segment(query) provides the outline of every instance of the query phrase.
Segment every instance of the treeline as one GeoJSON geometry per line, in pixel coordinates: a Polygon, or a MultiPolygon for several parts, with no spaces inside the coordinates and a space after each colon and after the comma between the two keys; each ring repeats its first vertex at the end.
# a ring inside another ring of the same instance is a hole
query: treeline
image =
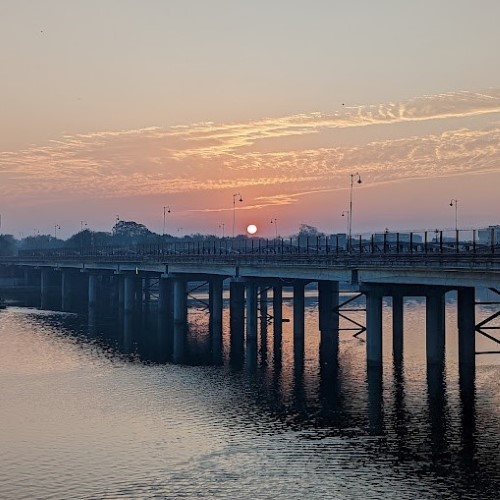
{"type": "MultiPolygon", "coordinates": [[[[214,234],[206,234],[196,233],[179,237],[168,234],[162,235],[150,231],[145,225],[132,221],[125,221],[121,220],[116,223],[111,232],[93,231],[86,229],[79,232],[64,240],[48,234],[28,236],[18,240],[11,235],[0,235],[0,256],[9,256],[16,255],[19,250],[32,250],[66,248],[82,248],[111,246],[120,247],[136,245],[158,244],[176,241],[201,241],[218,237],[214,234]]],[[[295,236],[325,236],[316,228],[306,224],[301,224],[298,232],[295,236]]],[[[238,239],[250,238],[246,235],[237,235],[238,239]]]]}

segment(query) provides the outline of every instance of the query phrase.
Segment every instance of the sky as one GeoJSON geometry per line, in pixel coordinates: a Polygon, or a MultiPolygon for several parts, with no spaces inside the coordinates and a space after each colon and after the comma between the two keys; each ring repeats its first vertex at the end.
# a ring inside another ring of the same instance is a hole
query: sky
{"type": "Polygon", "coordinates": [[[454,228],[456,214],[460,228],[477,228],[500,223],[500,65],[498,61],[500,5],[499,0],[377,0],[162,0],[0,0],[0,232],[20,237],[36,234],[54,234],[65,239],[83,227],[110,232],[117,219],[140,222],[156,232],[178,235],[198,233],[232,236],[234,215],[235,234],[244,233],[248,224],[256,224],[260,237],[289,236],[305,223],[327,233],[344,232],[352,193],[352,233],[417,229],[454,228]],[[352,174],[360,174],[363,183],[350,185],[352,174]]]}

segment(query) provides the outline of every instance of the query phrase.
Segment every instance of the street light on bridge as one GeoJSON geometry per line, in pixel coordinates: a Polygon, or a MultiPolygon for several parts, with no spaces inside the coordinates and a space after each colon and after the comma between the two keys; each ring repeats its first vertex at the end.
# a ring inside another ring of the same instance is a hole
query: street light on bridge
{"type": "Polygon", "coordinates": [[[451,199],[450,204],[449,204],[452,208],[454,205],[455,209],[455,230],[458,230],[458,200],[456,199],[451,199]]]}
{"type": "Polygon", "coordinates": [[[277,218],[272,218],[270,221],[270,223],[275,225],[275,235],[276,241],[278,238],[278,227],[277,218]]]}
{"type": "Polygon", "coordinates": [[[351,250],[352,242],[351,240],[352,236],[352,230],[353,208],[353,192],[354,178],[358,177],[356,183],[361,184],[362,182],[359,172],[354,174],[350,174],[350,192],[349,215],[349,224],[348,239],[349,237],[348,249],[351,250]]]}
{"type": "Polygon", "coordinates": [[[239,197],[239,202],[243,202],[243,200],[241,195],[238,191],[238,193],[233,194],[233,211],[232,230],[232,237],[234,240],[235,234],[235,221],[236,203],[236,198],[239,197]]]}
{"type": "Polygon", "coordinates": [[[342,217],[347,217],[346,225],[346,229],[347,233],[346,234],[348,233],[349,229],[349,223],[350,215],[349,210],[343,210],[341,214],[342,217]]]}
{"type": "Polygon", "coordinates": [[[170,213],[171,211],[170,207],[168,206],[163,206],[163,232],[162,234],[164,238],[166,231],[166,213],[170,213]]]}

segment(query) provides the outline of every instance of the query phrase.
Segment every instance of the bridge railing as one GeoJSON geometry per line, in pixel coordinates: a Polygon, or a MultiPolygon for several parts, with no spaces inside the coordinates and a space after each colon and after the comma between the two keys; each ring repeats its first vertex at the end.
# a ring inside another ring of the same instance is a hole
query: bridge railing
{"type": "Polygon", "coordinates": [[[126,247],[106,246],[74,247],[75,248],[28,249],[19,251],[19,257],[62,257],[66,258],[95,257],[126,258],[126,259],[145,258],[160,260],[168,256],[198,256],[202,255],[223,256],[262,255],[312,256],[317,255],[336,257],[379,255],[403,256],[416,255],[489,255],[500,254],[500,240],[497,227],[490,230],[464,230],[448,231],[440,230],[404,233],[385,231],[381,233],[355,235],[350,242],[345,234],[266,239],[262,238],[217,238],[194,240],[163,240],[156,243],[132,245],[126,247]]]}

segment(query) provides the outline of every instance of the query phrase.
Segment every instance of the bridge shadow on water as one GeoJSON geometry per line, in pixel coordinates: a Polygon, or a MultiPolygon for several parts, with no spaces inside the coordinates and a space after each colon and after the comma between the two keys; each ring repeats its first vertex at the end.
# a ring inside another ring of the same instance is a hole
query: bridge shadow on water
{"type": "MultiPolygon", "coordinates": [[[[273,421],[282,432],[297,432],[305,439],[317,442],[318,452],[340,438],[360,452],[349,459],[351,467],[363,466],[370,462],[380,462],[417,481],[426,481],[431,476],[447,493],[441,498],[495,498],[500,489],[499,414],[483,396],[477,396],[472,377],[461,379],[459,384],[448,383],[446,366],[434,366],[425,370],[401,358],[393,360],[392,365],[367,369],[359,356],[350,355],[351,344],[341,342],[339,347],[327,339],[319,342],[315,356],[304,342],[295,342],[285,333],[281,336],[272,334],[272,321],[261,320],[258,340],[249,343],[225,330],[222,339],[214,339],[210,332],[210,325],[201,313],[189,318],[189,329],[181,365],[203,367],[211,374],[215,369],[237,396],[239,406],[251,409],[264,422],[273,421]]],[[[162,364],[169,363],[172,355],[172,341],[158,333],[164,330],[155,307],[132,314],[107,316],[103,314],[42,316],[41,321],[57,322],[80,342],[95,344],[107,356],[132,363],[162,364]]]]}

